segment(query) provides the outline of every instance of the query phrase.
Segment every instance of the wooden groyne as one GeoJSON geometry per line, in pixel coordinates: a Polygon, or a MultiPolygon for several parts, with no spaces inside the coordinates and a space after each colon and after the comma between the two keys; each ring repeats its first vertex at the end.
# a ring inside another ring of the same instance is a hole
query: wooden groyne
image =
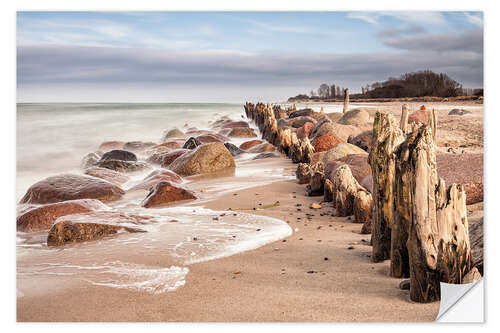
{"type": "Polygon", "coordinates": [[[255,122],[265,140],[271,143],[298,165],[296,174],[299,183],[307,184],[307,195],[323,195],[324,202],[332,202],[336,216],[354,216],[353,223],[363,223],[362,232],[372,232],[372,260],[376,262],[391,260],[390,275],[397,278],[410,277],[410,297],[415,302],[432,302],[440,299],[440,282],[453,283],[462,283],[477,279],[480,274],[472,266],[465,192],[461,185],[454,184],[448,185],[438,176],[435,151],[437,126],[437,116],[434,110],[429,112],[429,124],[414,123],[408,124],[408,105],[403,105],[401,119],[399,125],[392,115],[377,112],[369,133],[365,133],[367,124],[353,119],[365,119],[359,110],[345,110],[341,117],[307,109],[297,110],[294,106],[285,110],[278,105],[246,103],[244,107],[247,117],[255,122]],[[337,142],[326,152],[316,151],[315,147],[324,147],[318,143],[332,137],[336,138],[346,131],[352,134],[347,141],[358,142],[356,135],[370,138],[369,153],[357,151],[347,143],[337,142]],[[342,151],[348,151],[343,155],[337,155],[342,151]]]}

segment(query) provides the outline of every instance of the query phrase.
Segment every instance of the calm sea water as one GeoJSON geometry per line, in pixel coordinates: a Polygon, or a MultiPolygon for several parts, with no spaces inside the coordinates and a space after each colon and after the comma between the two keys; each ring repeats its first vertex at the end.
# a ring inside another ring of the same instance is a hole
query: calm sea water
{"type": "Polygon", "coordinates": [[[217,119],[224,114],[237,119],[243,114],[243,106],[239,104],[183,104],[177,103],[155,104],[121,104],[117,103],[95,104],[79,104],[17,104],[17,142],[16,146],[17,162],[17,175],[16,198],[20,199],[28,187],[35,182],[48,176],[59,173],[77,170],[83,156],[97,149],[101,142],[113,140],[122,141],[148,141],[159,142],[164,131],[175,127],[182,128],[186,125],[206,129],[208,121],[217,119]]]}

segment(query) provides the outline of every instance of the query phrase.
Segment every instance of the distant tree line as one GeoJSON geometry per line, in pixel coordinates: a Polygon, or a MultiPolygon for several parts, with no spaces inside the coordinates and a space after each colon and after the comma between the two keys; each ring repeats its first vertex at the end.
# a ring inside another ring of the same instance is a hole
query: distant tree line
{"type": "MultiPolygon", "coordinates": [[[[390,78],[383,82],[376,82],[372,84],[361,87],[361,94],[351,94],[355,98],[392,98],[415,97],[434,96],[438,97],[475,96],[483,96],[483,89],[479,89],[463,88],[460,83],[450,78],[447,74],[441,73],[437,74],[430,70],[424,70],[410,73],[406,73],[397,78],[390,78]]],[[[296,99],[334,99],[343,98],[345,89],[339,85],[322,83],[316,91],[312,90],[309,95],[301,94],[294,97],[296,99]]]]}

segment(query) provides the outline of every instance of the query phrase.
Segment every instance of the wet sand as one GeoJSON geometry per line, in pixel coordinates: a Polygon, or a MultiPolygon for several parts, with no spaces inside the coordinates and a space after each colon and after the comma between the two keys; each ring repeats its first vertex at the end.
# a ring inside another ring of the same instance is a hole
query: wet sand
{"type": "MultiPolygon", "coordinates": [[[[373,264],[370,259],[371,248],[368,244],[371,235],[360,235],[361,224],[350,223],[349,218],[340,218],[329,216],[334,212],[330,204],[324,204],[325,208],[313,210],[308,207],[313,202],[318,202],[322,197],[305,197],[305,186],[296,184],[295,180],[284,180],[267,185],[250,188],[225,194],[213,201],[205,203],[205,207],[216,210],[239,209],[256,214],[278,218],[288,222],[294,233],[283,241],[274,242],[263,247],[224,258],[190,265],[185,285],[174,291],[157,295],[93,285],[80,281],[73,281],[48,292],[41,289],[35,294],[18,297],[17,308],[17,321],[174,321],[178,322],[207,321],[225,322],[230,321],[301,322],[324,321],[434,321],[439,309],[439,303],[420,304],[409,301],[409,292],[398,288],[400,280],[389,277],[389,262],[373,264]],[[315,214],[308,221],[306,213],[315,214]],[[280,206],[273,206],[277,199],[280,206]],[[325,217],[319,213],[328,213],[325,217]]],[[[284,157],[271,162],[283,167],[286,173],[291,173],[296,166],[284,157]]],[[[144,262],[161,264],[165,259],[147,257],[144,262]]],[[[43,281],[39,281],[37,286],[43,286],[43,281]]]]}

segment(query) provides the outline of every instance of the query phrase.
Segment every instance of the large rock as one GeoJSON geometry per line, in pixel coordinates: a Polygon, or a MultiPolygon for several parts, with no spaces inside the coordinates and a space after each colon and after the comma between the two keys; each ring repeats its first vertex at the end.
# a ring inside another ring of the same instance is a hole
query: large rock
{"type": "Polygon", "coordinates": [[[146,217],[112,211],[99,211],[86,213],[67,215],[57,219],[55,223],[50,230],[48,234],[47,241],[47,246],[61,246],[69,243],[73,243],[96,240],[115,234],[122,231],[131,232],[145,232],[145,230],[135,227],[135,225],[146,224],[152,217],[146,217]]]}
{"type": "Polygon", "coordinates": [[[298,110],[292,112],[289,114],[289,118],[294,118],[304,116],[312,117],[313,118],[315,117],[315,113],[312,109],[308,108],[304,109],[298,110]]]}
{"type": "Polygon", "coordinates": [[[350,169],[351,173],[358,183],[363,186],[362,183],[365,178],[371,176],[371,168],[368,162],[368,154],[350,154],[336,160],[330,161],[325,165],[325,177],[333,181],[333,176],[337,168],[343,165],[348,165],[350,169]]]}
{"type": "Polygon", "coordinates": [[[333,148],[327,151],[322,160],[323,164],[327,165],[328,162],[339,159],[348,155],[353,154],[367,154],[365,151],[358,147],[348,143],[340,143],[333,148]]]}
{"type": "Polygon", "coordinates": [[[241,154],[245,153],[245,151],[239,148],[235,145],[229,142],[225,142],[224,145],[228,150],[231,154],[233,156],[237,156],[241,154]]]}
{"type": "Polygon", "coordinates": [[[223,142],[225,142],[229,140],[230,139],[222,135],[215,133],[205,133],[207,134],[203,134],[196,137],[197,140],[203,143],[223,142]]]}
{"type": "Polygon", "coordinates": [[[333,112],[325,114],[326,118],[327,116],[331,121],[335,123],[339,121],[338,120],[342,118],[343,114],[344,113],[338,112],[333,112]]]}
{"type": "Polygon", "coordinates": [[[203,145],[203,143],[199,140],[193,137],[190,137],[184,144],[182,148],[185,149],[190,149],[190,150],[194,149],[199,146],[203,145]]]}
{"type": "Polygon", "coordinates": [[[230,128],[247,127],[248,129],[249,125],[247,122],[243,121],[228,121],[224,123],[219,127],[224,128],[230,128]]]}
{"type": "Polygon", "coordinates": [[[244,127],[235,127],[231,129],[230,130],[227,135],[229,137],[238,137],[242,138],[251,137],[255,137],[257,136],[252,128],[244,127]]]}
{"type": "Polygon", "coordinates": [[[100,201],[91,199],[83,199],[79,200],[73,200],[45,205],[29,210],[17,217],[17,231],[28,232],[35,232],[50,229],[54,223],[59,217],[72,214],[89,212],[94,210],[103,209],[106,207],[100,201]]]}
{"type": "Polygon", "coordinates": [[[103,153],[99,151],[97,152],[93,152],[89,153],[83,157],[81,162],[80,164],[83,169],[87,168],[93,165],[98,161],[101,159],[102,154],[103,153]]]}
{"type": "Polygon", "coordinates": [[[264,142],[260,144],[249,149],[248,148],[248,152],[253,153],[274,152],[275,148],[273,145],[266,142],[264,142]]]}
{"type": "Polygon", "coordinates": [[[182,147],[182,146],[179,142],[175,141],[167,141],[163,143],[152,147],[153,150],[158,150],[156,151],[163,149],[169,150],[170,149],[178,149],[182,147]]]}
{"type": "Polygon", "coordinates": [[[153,147],[157,145],[156,143],[152,142],[132,141],[130,142],[126,142],[123,147],[123,150],[131,151],[140,152],[153,147]]]}
{"type": "Polygon", "coordinates": [[[169,140],[167,139],[176,138],[185,138],[186,136],[182,131],[176,128],[175,128],[165,132],[162,138],[162,142],[169,140]]]}
{"type": "Polygon", "coordinates": [[[464,109],[460,109],[454,108],[456,109],[452,109],[448,114],[449,115],[457,115],[461,116],[466,114],[470,114],[473,112],[464,109]]]}
{"type": "Polygon", "coordinates": [[[161,153],[156,153],[151,156],[147,159],[147,162],[156,164],[160,164],[163,168],[169,167],[168,166],[179,157],[186,153],[190,151],[189,149],[178,149],[172,151],[161,153]]]}
{"type": "Polygon", "coordinates": [[[125,142],[121,141],[106,141],[102,143],[101,144],[98,149],[100,151],[104,151],[104,152],[115,149],[122,149],[125,144],[125,142]]]}
{"type": "Polygon", "coordinates": [[[149,193],[140,205],[147,208],[163,206],[173,202],[179,201],[192,200],[197,198],[194,193],[178,185],[174,185],[174,184],[168,181],[162,181],[153,186],[149,193]]]}
{"type": "Polygon", "coordinates": [[[466,201],[467,205],[477,203],[483,201],[484,182],[483,173],[483,153],[463,154],[440,153],[436,157],[438,175],[445,180],[446,184],[453,184],[451,183],[461,184],[466,193],[466,201]]]}
{"type": "Polygon", "coordinates": [[[278,158],[282,156],[278,153],[274,152],[264,152],[257,155],[252,159],[255,160],[271,158],[278,158]]]}
{"type": "Polygon", "coordinates": [[[232,155],[222,143],[210,143],[199,147],[192,151],[184,154],[176,159],[169,167],[172,170],[178,174],[184,176],[188,176],[198,174],[215,172],[226,169],[235,167],[235,162],[232,155]]]}
{"type": "Polygon", "coordinates": [[[482,275],[484,275],[483,266],[483,217],[481,220],[469,226],[469,234],[470,242],[472,257],[472,265],[477,268],[482,275]]]}
{"type": "Polygon", "coordinates": [[[314,127],[314,124],[311,122],[306,122],[302,127],[298,128],[296,133],[298,138],[299,139],[303,139],[309,136],[314,127]]]}
{"type": "Polygon", "coordinates": [[[314,124],[316,124],[317,121],[314,118],[306,116],[301,116],[294,118],[290,119],[287,121],[287,125],[292,127],[295,128],[299,128],[303,126],[308,122],[310,122],[314,124]]]}
{"type": "Polygon", "coordinates": [[[119,186],[130,180],[131,179],[127,176],[123,174],[113,170],[105,168],[97,167],[90,167],[85,170],[84,173],[90,176],[91,176],[103,179],[109,182],[118,186],[119,186]]]}
{"type": "Polygon", "coordinates": [[[413,112],[409,114],[408,119],[408,124],[415,123],[421,123],[427,125],[429,124],[430,116],[429,111],[425,110],[418,110],[413,112]]]}
{"type": "Polygon", "coordinates": [[[125,173],[132,172],[142,171],[151,168],[147,163],[140,161],[133,161],[111,160],[101,160],[94,164],[94,165],[101,168],[105,168],[119,172],[125,173]]]}
{"type": "Polygon", "coordinates": [[[318,137],[312,141],[312,144],[316,153],[320,152],[327,151],[333,148],[343,141],[334,135],[330,133],[318,137]]]}
{"type": "Polygon", "coordinates": [[[247,150],[253,147],[262,143],[264,142],[261,140],[256,139],[254,140],[247,141],[243,143],[239,146],[240,149],[247,150]]]}
{"type": "Polygon", "coordinates": [[[345,125],[336,123],[332,123],[329,127],[329,128],[332,132],[330,133],[332,133],[345,142],[347,142],[348,138],[351,136],[356,136],[366,131],[372,131],[372,125],[370,124],[363,124],[355,126],[353,125],[345,125]]]}
{"type": "Polygon", "coordinates": [[[131,152],[124,150],[112,150],[107,152],[102,155],[101,160],[113,160],[132,161],[137,161],[137,158],[135,154],[131,152]]]}
{"type": "Polygon", "coordinates": [[[174,172],[170,170],[163,169],[159,169],[152,172],[148,175],[139,183],[128,190],[128,191],[143,190],[150,190],[154,186],[159,183],[163,181],[167,181],[177,183],[182,183],[182,178],[174,172]]]}
{"type": "Polygon", "coordinates": [[[97,199],[104,202],[120,199],[125,192],[121,188],[106,181],[92,177],[68,174],[49,177],[32,185],[28,190],[19,203],[45,204],[78,199],[97,199]]]}
{"type": "Polygon", "coordinates": [[[356,146],[368,152],[370,151],[372,143],[373,137],[373,131],[365,131],[355,136],[351,135],[348,139],[347,142],[356,146]]]}
{"type": "Polygon", "coordinates": [[[344,113],[343,115],[338,121],[339,124],[350,125],[358,125],[365,124],[369,121],[370,117],[368,112],[363,110],[355,109],[354,109],[344,113]]]}

